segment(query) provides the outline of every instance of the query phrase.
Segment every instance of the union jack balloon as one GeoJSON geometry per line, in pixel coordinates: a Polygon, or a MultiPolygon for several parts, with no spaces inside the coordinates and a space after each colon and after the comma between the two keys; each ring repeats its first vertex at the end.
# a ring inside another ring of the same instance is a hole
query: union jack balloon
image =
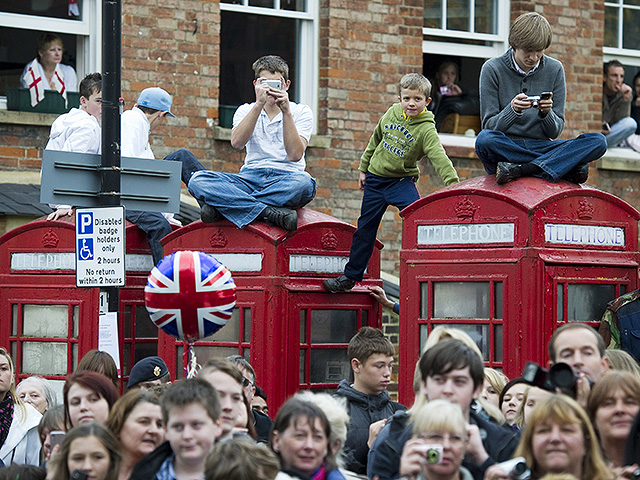
{"type": "Polygon", "coordinates": [[[231,317],[236,301],[236,286],[229,270],[212,256],[202,252],[178,251],[163,258],[149,275],[145,291],[145,303],[151,319],[155,325],[171,336],[191,342],[210,336],[224,326],[231,317]]]}

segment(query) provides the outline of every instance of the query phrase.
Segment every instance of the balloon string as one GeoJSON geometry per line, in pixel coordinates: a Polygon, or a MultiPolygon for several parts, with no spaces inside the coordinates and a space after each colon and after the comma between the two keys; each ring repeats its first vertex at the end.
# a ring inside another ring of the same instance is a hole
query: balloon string
{"type": "Polygon", "coordinates": [[[187,364],[187,378],[194,378],[197,374],[199,365],[198,365],[193,343],[189,343],[188,352],[189,360],[187,364]]]}

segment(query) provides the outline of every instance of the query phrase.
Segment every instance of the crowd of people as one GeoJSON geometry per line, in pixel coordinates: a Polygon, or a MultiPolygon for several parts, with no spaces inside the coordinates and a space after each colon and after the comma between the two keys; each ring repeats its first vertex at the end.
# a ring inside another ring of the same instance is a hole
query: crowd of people
{"type": "Polygon", "coordinates": [[[255,396],[257,388],[254,367],[242,356],[209,359],[192,378],[171,380],[172,374],[160,357],[147,357],[133,365],[123,396],[114,361],[104,352],[92,350],[81,359],[78,369],[66,378],[60,401],[50,381],[34,375],[16,383],[14,362],[6,350],[0,350],[0,479],[183,480],[286,479],[341,480],[346,478],[455,480],[546,479],[558,474],[574,480],[620,480],[637,478],[640,461],[640,375],[636,361],[610,362],[609,357],[629,355],[620,350],[607,350],[600,334],[587,324],[571,323],[559,327],[549,340],[548,349],[552,370],[561,366],[572,373],[570,381],[554,381],[548,376],[527,374],[510,380],[501,372],[484,366],[483,356],[475,342],[463,330],[439,325],[431,331],[415,369],[414,402],[409,408],[392,400],[388,391],[395,359],[395,348],[379,328],[362,327],[350,341],[347,351],[353,377],[341,381],[335,393],[298,392],[279,407],[273,420],[263,412],[267,399],[255,396]]]}

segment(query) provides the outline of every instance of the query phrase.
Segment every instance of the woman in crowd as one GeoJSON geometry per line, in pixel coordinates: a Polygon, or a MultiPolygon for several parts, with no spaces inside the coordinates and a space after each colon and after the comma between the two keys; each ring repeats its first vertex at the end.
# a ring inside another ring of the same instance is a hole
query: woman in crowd
{"type": "Polygon", "coordinates": [[[410,477],[417,476],[418,480],[472,480],[472,475],[462,464],[468,442],[467,425],[461,408],[457,405],[444,400],[435,400],[425,404],[412,414],[413,436],[404,446],[400,462],[400,475],[410,477]],[[427,450],[427,446],[433,447],[427,450]]]}
{"type": "Polygon", "coordinates": [[[0,347],[0,460],[7,466],[13,463],[19,464],[40,465],[40,451],[41,447],[37,429],[41,415],[31,404],[25,404],[17,395],[15,389],[15,370],[13,362],[9,354],[4,348],[0,347]]]}
{"type": "Polygon", "coordinates": [[[344,480],[344,476],[338,470],[334,454],[330,448],[331,429],[328,419],[319,407],[311,403],[293,398],[287,401],[279,410],[273,425],[270,438],[270,444],[272,449],[280,459],[282,470],[286,472],[290,471],[311,477],[315,480],[344,480]]]}
{"type": "Polygon", "coordinates": [[[114,405],[105,424],[119,441],[122,459],[118,480],[127,480],[131,475],[134,466],[146,455],[150,453],[163,443],[165,435],[159,399],[154,393],[134,388],[121,397],[114,405]]]}
{"type": "Polygon", "coordinates": [[[511,380],[506,384],[499,397],[499,406],[504,416],[507,423],[512,426],[512,428],[517,429],[515,422],[515,417],[519,407],[522,402],[524,395],[524,393],[528,385],[521,377],[511,380]]]}
{"type": "Polygon", "coordinates": [[[63,389],[65,413],[65,424],[68,429],[83,423],[104,423],[107,419],[110,409],[118,398],[118,393],[112,382],[108,378],[101,374],[93,371],[79,370],[68,377],[63,389]]]}
{"type": "Polygon", "coordinates": [[[86,370],[100,373],[110,379],[118,391],[119,387],[119,378],[116,364],[110,354],[104,351],[94,349],[87,352],[81,359],[77,366],[76,370],[86,370]]]}
{"type": "Polygon", "coordinates": [[[534,386],[530,386],[525,389],[522,401],[519,406],[515,416],[514,423],[519,429],[523,429],[531,412],[539,400],[552,394],[552,392],[534,386]]]}
{"type": "Polygon", "coordinates": [[[627,371],[607,371],[592,389],[587,407],[587,411],[597,433],[602,452],[610,467],[623,467],[626,443],[635,417],[640,410],[640,379],[627,371]]]}
{"type": "Polygon", "coordinates": [[[483,390],[480,396],[486,403],[492,404],[497,408],[499,408],[499,398],[505,386],[509,380],[504,374],[490,367],[485,367],[484,372],[484,381],[483,390]]]}
{"type": "MultiPolygon", "coordinates": [[[[527,423],[522,433],[520,443],[513,457],[523,456],[531,470],[533,479],[538,479],[547,474],[555,474],[568,473],[581,480],[613,480],[614,473],[608,468],[602,456],[595,432],[586,413],[574,399],[562,394],[553,394],[538,402],[529,416],[527,423]]],[[[501,467],[495,465],[488,468],[485,475],[485,480],[495,480],[508,477],[506,473],[501,467]]]]}
{"type": "Polygon", "coordinates": [[[42,415],[50,408],[58,404],[55,391],[48,380],[40,376],[32,376],[24,379],[17,385],[16,392],[20,399],[26,403],[31,403],[42,415]]]}
{"type": "Polygon", "coordinates": [[[605,354],[609,361],[609,370],[625,370],[635,375],[640,379],[640,367],[634,358],[626,351],[618,349],[606,349],[605,354]]]}
{"type": "Polygon", "coordinates": [[[45,464],[50,458],[52,451],[51,432],[58,431],[65,431],[64,416],[64,405],[57,405],[45,411],[38,426],[38,432],[42,446],[42,464],[45,464]]]}
{"type": "Polygon", "coordinates": [[[470,92],[464,92],[461,87],[457,84],[459,73],[458,65],[454,62],[450,61],[445,61],[439,65],[436,71],[434,82],[432,86],[431,95],[432,100],[428,108],[433,112],[438,130],[439,130],[443,120],[450,113],[458,113],[461,115],[479,115],[479,100],[477,94],[469,95],[470,92]]]}
{"type": "Polygon", "coordinates": [[[87,423],[75,427],[68,432],[63,442],[59,453],[52,458],[51,463],[52,475],[48,475],[49,480],[70,480],[74,471],[79,470],[85,472],[90,480],[117,480],[121,461],[121,457],[118,442],[110,431],[102,425],[94,423],[87,423]]]}
{"type": "Polygon", "coordinates": [[[73,67],[61,63],[64,49],[62,40],[57,34],[51,33],[44,33],[38,39],[36,45],[36,50],[37,54],[34,60],[26,65],[21,78],[21,86],[26,88],[37,79],[42,79],[46,89],[57,90],[62,94],[61,81],[67,91],[78,91],[78,85],[77,76],[73,67]]]}

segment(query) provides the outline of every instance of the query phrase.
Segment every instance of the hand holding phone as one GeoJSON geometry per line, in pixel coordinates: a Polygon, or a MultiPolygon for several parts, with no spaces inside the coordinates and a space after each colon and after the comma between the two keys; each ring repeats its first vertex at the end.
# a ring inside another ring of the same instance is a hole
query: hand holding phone
{"type": "Polygon", "coordinates": [[[266,79],[261,82],[276,90],[282,90],[282,83],[280,79],[266,79]]]}

